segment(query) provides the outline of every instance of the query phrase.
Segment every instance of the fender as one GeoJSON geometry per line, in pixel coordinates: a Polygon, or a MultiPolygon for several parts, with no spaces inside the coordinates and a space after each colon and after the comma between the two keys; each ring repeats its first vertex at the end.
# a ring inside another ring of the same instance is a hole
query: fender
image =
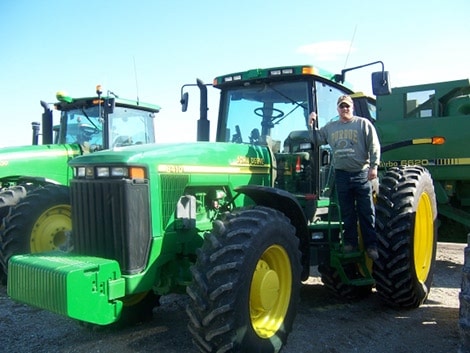
{"type": "Polygon", "coordinates": [[[20,183],[29,183],[43,186],[48,184],[61,185],[59,181],[42,177],[33,176],[21,175],[14,175],[10,176],[0,177],[0,185],[4,184],[5,183],[10,183],[12,182],[17,184],[20,183]]]}
{"type": "Polygon", "coordinates": [[[235,191],[249,196],[256,204],[272,208],[284,213],[290,220],[292,225],[296,228],[296,234],[300,241],[299,244],[299,249],[302,254],[301,265],[302,263],[302,280],[306,280],[309,275],[310,258],[309,245],[309,231],[306,223],[308,223],[303,210],[297,199],[287,191],[271,187],[255,185],[247,185],[245,186],[240,186],[235,188],[235,191]]]}

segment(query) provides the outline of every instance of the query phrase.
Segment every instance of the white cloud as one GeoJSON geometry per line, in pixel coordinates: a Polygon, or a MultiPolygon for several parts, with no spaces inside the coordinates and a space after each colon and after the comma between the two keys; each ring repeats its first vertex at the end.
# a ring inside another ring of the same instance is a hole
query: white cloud
{"type": "Polygon", "coordinates": [[[356,48],[352,47],[350,41],[326,41],[322,42],[314,43],[303,45],[297,48],[297,52],[301,54],[305,54],[313,57],[317,61],[330,61],[334,60],[343,59],[350,53],[356,52],[356,48]]]}

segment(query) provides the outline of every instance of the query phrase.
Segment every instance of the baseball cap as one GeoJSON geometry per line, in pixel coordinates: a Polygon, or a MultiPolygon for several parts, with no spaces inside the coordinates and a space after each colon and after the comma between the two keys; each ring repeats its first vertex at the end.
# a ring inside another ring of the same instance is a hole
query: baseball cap
{"type": "Polygon", "coordinates": [[[353,106],[353,102],[352,98],[348,95],[343,95],[338,98],[337,105],[338,107],[341,103],[345,103],[349,105],[349,106],[353,106]]]}

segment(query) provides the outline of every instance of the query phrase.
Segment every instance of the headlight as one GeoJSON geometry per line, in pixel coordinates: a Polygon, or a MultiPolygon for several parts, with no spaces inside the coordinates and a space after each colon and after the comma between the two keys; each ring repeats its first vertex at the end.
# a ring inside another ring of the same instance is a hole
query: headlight
{"type": "Polygon", "coordinates": [[[110,175],[109,168],[107,167],[97,167],[96,170],[96,175],[98,178],[109,177],[110,175]]]}
{"type": "Polygon", "coordinates": [[[76,166],[73,171],[74,177],[78,179],[101,179],[105,178],[116,179],[145,179],[147,175],[145,167],[135,166],[76,166]]]}
{"type": "Polygon", "coordinates": [[[112,167],[111,170],[111,176],[114,177],[128,177],[129,173],[128,172],[128,168],[126,167],[112,167]]]}
{"type": "Polygon", "coordinates": [[[85,176],[85,167],[77,167],[79,168],[75,168],[75,174],[76,172],[75,176],[79,178],[84,178],[85,176]]]}

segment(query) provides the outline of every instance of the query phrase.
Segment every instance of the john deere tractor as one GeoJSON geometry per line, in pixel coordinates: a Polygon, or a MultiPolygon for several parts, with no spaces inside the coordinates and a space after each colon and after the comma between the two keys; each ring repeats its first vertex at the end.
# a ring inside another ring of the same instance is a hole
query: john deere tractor
{"type": "Polygon", "coordinates": [[[154,124],[154,115],[161,109],[157,106],[119,98],[111,95],[103,96],[98,85],[96,97],[74,98],[61,93],[57,94],[58,102],[52,106],[41,101],[44,112],[42,116],[42,145],[38,145],[39,135],[39,124],[33,124],[33,145],[1,148],[0,153],[0,279],[7,271],[7,261],[13,254],[32,253],[55,250],[69,251],[73,245],[70,238],[71,224],[71,215],[69,189],[69,180],[72,176],[72,170],[67,163],[72,159],[81,155],[105,149],[115,148],[126,145],[155,143],[154,124]],[[53,111],[60,113],[60,125],[53,126],[53,111]]]}
{"type": "MultiPolygon", "coordinates": [[[[85,322],[100,325],[130,322],[134,319],[150,316],[157,297],[174,292],[187,293],[191,299],[188,308],[189,330],[200,352],[279,352],[292,329],[302,282],[308,278],[312,266],[317,266],[324,282],[337,295],[348,299],[368,296],[374,286],[386,304],[406,308],[417,308],[427,298],[431,285],[436,249],[436,199],[430,173],[421,165],[399,165],[381,170],[380,182],[376,189],[377,224],[379,235],[379,258],[373,265],[362,249],[352,253],[343,253],[342,221],[333,181],[334,170],[329,147],[315,144],[307,123],[309,113],[316,110],[320,127],[336,115],[336,100],[342,94],[354,95],[356,114],[375,121],[375,101],[351,90],[338,75],[307,65],[250,70],[217,77],[212,85],[220,91],[220,105],[215,142],[209,142],[209,121],[207,117],[207,85],[197,80],[201,96],[200,117],[197,128],[199,142],[182,144],[137,145],[80,156],[69,161],[74,176],[70,183],[73,226],[73,251],[67,254],[55,252],[14,256],[9,261],[8,293],[13,299],[85,322]]],[[[390,94],[388,75],[383,71],[372,74],[376,94],[390,94]]],[[[188,92],[183,92],[181,101],[186,107],[188,92]]],[[[399,147],[412,141],[403,141],[387,148],[399,147]]]]}

